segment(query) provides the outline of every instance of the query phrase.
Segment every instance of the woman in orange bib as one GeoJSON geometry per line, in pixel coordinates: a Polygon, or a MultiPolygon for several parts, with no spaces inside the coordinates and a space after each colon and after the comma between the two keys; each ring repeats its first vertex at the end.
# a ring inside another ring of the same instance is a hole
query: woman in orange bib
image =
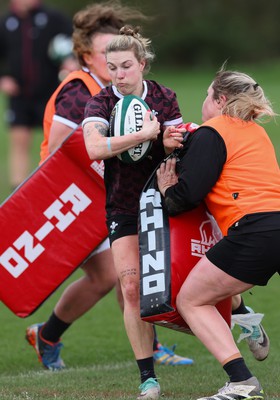
{"type": "Polygon", "coordinates": [[[202,109],[202,118],[204,122],[187,140],[179,156],[180,161],[177,166],[175,158],[163,163],[158,170],[158,184],[163,197],[164,205],[170,215],[176,215],[183,211],[191,210],[204,200],[217,222],[224,236],[195,266],[184,283],[177,298],[177,309],[195,334],[221,364],[229,377],[229,381],[216,395],[203,397],[198,400],[257,399],[261,400],[265,398],[261,385],[248,368],[235,343],[231,331],[215,308],[215,304],[224,298],[244,292],[256,285],[266,285],[269,279],[280,270],[279,256],[280,218],[280,172],[273,146],[266,132],[256,121],[263,116],[273,117],[275,114],[262,89],[256,81],[246,74],[233,71],[227,71],[222,67],[209,87],[202,109]]]}

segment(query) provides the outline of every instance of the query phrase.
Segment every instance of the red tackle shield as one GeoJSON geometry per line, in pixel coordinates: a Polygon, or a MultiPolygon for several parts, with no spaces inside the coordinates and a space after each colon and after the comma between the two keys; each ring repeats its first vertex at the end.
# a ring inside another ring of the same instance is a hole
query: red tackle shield
{"type": "MultiPolygon", "coordinates": [[[[141,319],[162,326],[187,333],[192,334],[191,330],[176,310],[176,297],[184,281],[193,267],[211,246],[215,244],[222,236],[214,218],[208,213],[204,204],[193,210],[174,217],[169,217],[162,207],[161,200],[161,195],[156,186],[155,174],[148,182],[142,193],[140,201],[139,226],[140,260],[140,297],[141,319]]],[[[231,317],[231,299],[225,299],[215,306],[230,326],[231,317]]]]}
{"type": "Polygon", "coordinates": [[[19,317],[26,317],[35,311],[42,303],[90,254],[108,235],[105,223],[105,190],[103,184],[103,162],[93,162],[89,159],[85,147],[81,128],[77,128],[64,142],[0,207],[0,227],[2,235],[0,245],[0,300],[19,317]]]}

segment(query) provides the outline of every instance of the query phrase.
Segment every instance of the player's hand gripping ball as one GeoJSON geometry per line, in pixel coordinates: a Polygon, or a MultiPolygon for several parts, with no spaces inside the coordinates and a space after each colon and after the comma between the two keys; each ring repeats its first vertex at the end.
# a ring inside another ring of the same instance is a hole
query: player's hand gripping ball
{"type": "MultiPolygon", "coordinates": [[[[149,107],[140,97],[133,95],[127,95],[118,101],[111,113],[109,131],[111,136],[121,136],[135,133],[142,129],[144,117],[149,107]]],[[[137,163],[147,156],[151,147],[152,143],[148,140],[116,156],[122,161],[126,163],[137,163]]]]}

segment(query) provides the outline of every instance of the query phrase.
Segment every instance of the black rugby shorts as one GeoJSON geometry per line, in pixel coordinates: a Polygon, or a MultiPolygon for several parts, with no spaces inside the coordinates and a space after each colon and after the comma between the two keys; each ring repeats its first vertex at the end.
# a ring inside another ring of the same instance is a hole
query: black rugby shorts
{"type": "Polygon", "coordinates": [[[280,213],[265,213],[251,214],[244,217],[235,225],[228,230],[228,234],[210,249],[209,249],[205,256],[216,266],[237,279],[250,284],[264,286],[268,281],[276,272],[280,273],[280,259],[279,255],[280,241],[280,213]]]}
{"type": "Polygon", "coordinates": [[[115,240],[125,236],[136,235],[138,234],[138,216],[132,215],[126,215],[123,214],[119,215],[108,217],[106,222],[109,234],[110,245],[115,240]]]}
{"type": "Polygon", "coordinates": [[[38,127],[42,128],[44,112],[46,106],[47,100],[41,99],[28,98],[21,96],[10,98],[10,103],[8,108],[6,112],[6,119],[7,123],[11,126],[24,126],[30,128],[38,127]]]}

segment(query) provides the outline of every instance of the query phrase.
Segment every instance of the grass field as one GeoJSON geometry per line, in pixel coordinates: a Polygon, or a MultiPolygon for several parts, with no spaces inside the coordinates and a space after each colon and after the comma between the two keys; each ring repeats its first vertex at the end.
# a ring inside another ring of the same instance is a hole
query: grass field
{"type": "MultiPolygon", "coordinates": [[[[0,304],[1,325],[0,336],[1,345],[0,370],[0,400],[52,400],[93,399],[100,400],[135,399],[139,382],[138,371],[124,329],[121,315],[113,291],[92,310],[75,323],[65,334],[63,338],[64,348],[61,353],[68,368],[64,372],[53,373],[43,370],[37,361],[35,353],[24,339],[26,326],[36,322],[44,321],[50,314],[63,289],[73,280],[82,275],[79,270],[65,283],[31,316],[25,319],[21,319],[12,314],[4,305],[0,304]]],[[[213,358],[194,337],[163,328],[158,328],[159,338],[165,344],[170,345],[177,343],[177,353],[193,358],[195,362],[194,366],[178,367],[158,366],[156,369],[164,395],[163,399],[170,400],[177,399],[194,400],[204,395],[213,393],[225,383],[226,376],[213,358]]],[[[274,400],[280,399],[280,371],[278,358],[280,353],[279,331],[280,327],[279,310],[279,277],[275,276],[267,287],[254,289],[244,295],[246,303],[259,312],[265,313],[264,324],[271,340],[271,350],[268,359],[261,363],[254,360],[245,343],[241,342],[239,346],[246,359],[248,365],[261,381],[267,393],[267,399],[274,400]]],[[[201,106],[208,85],[215,71],[182,71],[170,72],[170,71],[155,73],[150,77],[175,89],[186,121],[200,122],[201,106]]],[[[275,109],[280,113],[279,100],[279,76],[280,64],[271,66],[247,67],[245,71],[254,76],[275,105],[275,109]]],[[[4,200],[9,194],[7,174],[7,135],[2,120],[0,120],[0,201],[4,200]]],[[[267,125],[268,132],[275,145],[279,161],[280,156],[279,119],[267,125]]],[[[38,150],[42,135],[38,132],[35,138],[33,149],[34,169],[38,161],[38,150]]],[[[0,98],[1,115],[3,115],[3,98],[0,98]]],[[[238,337],[240,331],[236,327],[233,334],[238,337]]]]}

